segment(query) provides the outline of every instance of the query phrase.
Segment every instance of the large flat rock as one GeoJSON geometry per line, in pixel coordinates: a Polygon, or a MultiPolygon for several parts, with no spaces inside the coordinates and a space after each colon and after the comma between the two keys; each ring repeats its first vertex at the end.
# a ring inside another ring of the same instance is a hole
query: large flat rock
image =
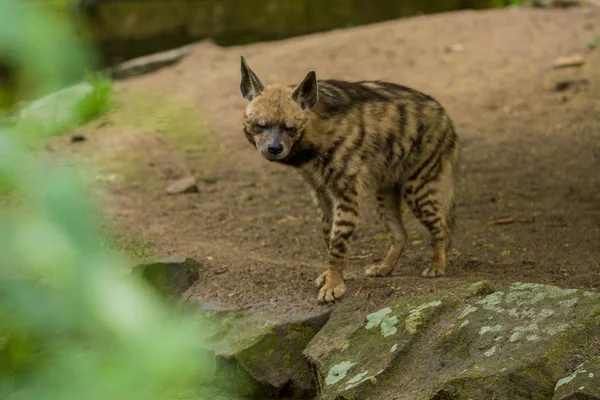
{"type": "MultiPolygon", "coordinates": [[[[506,290],[482,296],[490,288],[483,284],[421,298],[406,298],[366,316],[350,306],[337,308],[328,322],[309,344],[304,353],[318,371],[321,399],[450,399],[552,399],[556,390],[567,391],[567,386],[558,383],[574,373],[572,380],[584,379],[587,375],[573,371],[574,356],[580,349],[580,344],[600,336],[600,294],[539,284],[515,283],[506,290]]],[[[594,385],[582,382],[576,389],[581,386],[597,393],[594,385]]]]}

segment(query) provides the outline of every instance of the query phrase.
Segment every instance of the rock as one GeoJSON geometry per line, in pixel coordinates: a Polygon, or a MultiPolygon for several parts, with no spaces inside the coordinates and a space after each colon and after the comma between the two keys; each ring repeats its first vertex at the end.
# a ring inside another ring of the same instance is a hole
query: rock
{"type": "Polygon", "coordinates": [[[303,350],[328,319],[330,311],[315,314],[303,315],[282,318],[260,309],[244,309],[246,310],[202,311],[201,319],[205,334],[202,339],[202,346],[214,355],[213,378],[208,384],[221,391],[229,390],[238,395],[264,399],[273,398],[311,399],[317,392],[317,387],[308,363],[303,354],[303,350]]]}
{"type": "Polygon", "coordinates": [[[191,53],[193,49],[193,45],[188,45],[182,47],[141,57],[136,58],[107,69],[107,72],[110,77],[114,79],[124,79],[153,72],[165,67],[173,65],[177,63],[191,53]]]}
{"type": "Polygon", "coordinates": [[[582,54],[575,54],[570,56],[560,57],[555,60],[553,64],[554,68],[562,68],[576,66],[580,66],[584,64],[585,60],[582,54]]]}
{"type": "Polygon", "coordinates": [[[84,82],[73,86],[67,87],[37,100],[32,102],[21,111],[20,116],[21,120],[25,120],[38,122],[42,124],[47,124],[51,123],[57,126],[68,125],[73,119],[73,115],[79,103],[87,96],[94,92],[93,86],[86,82],[84,82]]]}
{"type": "Polygon", "coordinates": [[[351,306],[338,308],[333,313],[329,321],[305,350],[305,354],[315,367],[319,376],[322,399],[359,399],[371,393],[374,386],[397,361],[399,356],[409,351],[415,342],[443,310],[454,306],[461,299],[490,292],[491,288],[487,281],[460,288],[454,295],[439,295],[416,298],[407,298],[363,317],[361,313],[351,306]]]}
{"type": "Polygon", "coordinates": [[[529,2],[531,6],[541,8],[568,8],[582,5],[580,0],[530,0],[529,2]]]}
{"type": "Polygon", "coordinates": [[[167,298],[177,299],[195,282],[199,279],[202,264],[191,258],[185,258],[175,258],[159,260],[137,265],[133,269],[132,273],[140,277],[163,296],[167,298]]]}
{"type": "Polygon", "coordinates": [[[74,143],[82,142],[87,140],[87,139],[84,135],[76,134],[71,136],[71,142],[74,143]]]}
{"type": "Polygon", "coordinates": [[[481,296],[491,291],[488,284],[478,284],[423,297],[405,298],[367,316],[351,306],[341,306],[334,310],[329,321],[308,345],[304,353],[317,372],[321,399],[411,399],[551,399],[556,384],[572,372],[572,358],[580,343],[600,334],[600,294],[538,284],[514,283],[508,289],[481,296]]]}
{"type": "Polygon", "coordinates": [[[590,83],[589,80],[585,79],[581,79],[577,80],[565,80],[557,82],[554,87],[554,91],[560,92],[565,91],[572,88],[587,85],[590,83]]]}
{"type": "Polygon", "coordinates": [[[574,372],[558,381],[555,386],[555,392],[553,400],[600,400],[600,355],[591,360],[580,365],[574,372]]]}
{"type": "Polygon", "coordinates": [[[460,52],[464,50],[464,46],[460,43],[456,43],[452,45],[445,47],[445,50],[447,53],[460,52]]]}
{"type": "Polygon", "coordinates": [[[171,195],[175,194],[190,193],[198,192],[199,190],[196,179],[192,176],[188,176],[177,180],[173,182],[166,188],[166,192],[171,195]]]}

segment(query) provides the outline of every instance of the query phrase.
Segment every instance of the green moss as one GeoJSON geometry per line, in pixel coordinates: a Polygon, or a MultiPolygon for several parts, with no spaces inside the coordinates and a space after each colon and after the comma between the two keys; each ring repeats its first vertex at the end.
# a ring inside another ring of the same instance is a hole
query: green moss
{"type": "Polygon", "coordinates": [[[99,74],[87,73],[84,81],[88,83],[92,87],[92,91],[85,95],[80,102],[76,104],[74,112],[77,116],[76,124],[82,125],[88,122],[96,119],[104,115],[110,111],[113,104],[112,98],[113,88],[111,80],[108,78],[99,74]]]}
{"type": "Polygon", "coordinates": [[[166,139],[178,150],[182,152],[197,151],[203,152],[211,159],[209,152],[214,151],[218,148],[218,135],[211,135],[209,126],[199,111],[191,104],[175,98],[170,94],[154,91],[127,91],[120,89],[115,91],[115,112],[111,114],[106,124],[126,128],[132,128],[155,133],[166,139]]]}
{"type": "Polygon", "coordinates": [[[181,160],[181,164],[191,166],[200,165],[210,170],[218,164],[220,152],[218,135],[211,134],[211,128],[198,110],[189,103],[175,99],[170,95],[154,92],[128,91],[117,87],[114,92],[114,108],[96,125],[84,128],[92,130],[98,135],[110,135],[112,139],[105,142],[99,140],[94,153],[82,153],[83,162],[90,163],[98,175],[117,176],[120,181],[139,185],[151,185],[155,175],[152,165],[154,156],[168,154],[170,159],[181,160]]]}

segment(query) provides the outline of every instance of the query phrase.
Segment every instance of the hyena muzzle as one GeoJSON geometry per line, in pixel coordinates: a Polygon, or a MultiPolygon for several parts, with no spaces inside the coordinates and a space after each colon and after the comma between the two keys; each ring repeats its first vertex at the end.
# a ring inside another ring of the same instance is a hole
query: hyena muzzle
{"type": "Polygon", "coordinates": [[[337,80],[317,80],[314,71],[309,72],[300,84],[291,86],[276,83],[265,86],[241,56],[241,90],[243,97],[249,101],[244,116],[244,132],[247,139],[267,160],[293,166],[311,187],[321,215],[323,233],[328,252],[328,269],[315,280],[319,288],[318,302],[331,302],[343,295],[346,290],[343,273],[350,240],[357,223],[360,197],[364,194],[376,197],[378,211],[391,235],[392,243],[383,263],[366,268],[366,276],[387,276],[391,274],[405,247],[407,234],[402,222],[401,205],[403,199],[416,217],[431,232],[433,255],[430,265],[421,274],[426,277],[444,276],[454,220],[454,192],[455,172],[459,154],[459,142],[452,122],[445,110],[434,98],[410,88],[385,81],[350,82],[337,80]]]}

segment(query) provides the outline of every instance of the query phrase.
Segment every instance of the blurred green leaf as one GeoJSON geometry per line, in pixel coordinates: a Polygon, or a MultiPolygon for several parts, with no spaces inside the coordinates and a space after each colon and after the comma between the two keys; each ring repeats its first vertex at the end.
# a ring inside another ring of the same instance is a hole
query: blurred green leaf
{"type": "MultiPolygon", "coordinates": [[[[16,127],[9,124],[0,125],[0,191],[8,188],[16,202],[0,201],[0,353],[0,397],[12,400],[101,400],[141,400],[166,399],[169,393],[194,391],[194,386],[206,376],[206,359],[197,339],[200,326],[196,319],[175,310],[129,273],[126,260],[101,245],[92,215],[100,209],[73,170],[38,156],[28,145],[38,129],[43,134],[55,134],[93,119],[110,109],[111,82],[101,77],[88,75],[77,91],[64,90],[45,99],[49,103],[37,103],[39,113],[27,114],[16,127]]],[[[0,60],[14,67],[19,76],[26,76],[30,95],[44,95],[66,87],[79,72],[91,67],[92,56],[74,37],[66,20],[33,7],[18,6],[15,2],[0,1],[0,60]]]]}

